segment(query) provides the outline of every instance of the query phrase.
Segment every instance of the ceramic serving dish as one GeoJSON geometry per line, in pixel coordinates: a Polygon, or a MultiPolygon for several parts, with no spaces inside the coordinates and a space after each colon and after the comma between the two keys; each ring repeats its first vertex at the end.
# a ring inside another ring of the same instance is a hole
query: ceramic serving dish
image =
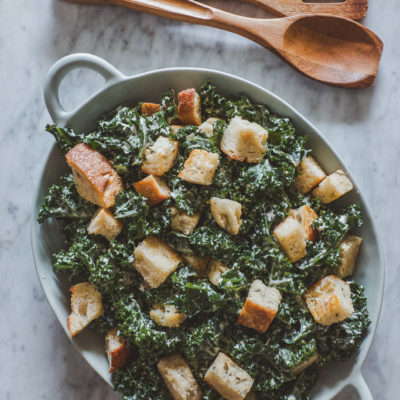
{"type": "MultiPolygon", "coordinates": [[[[177,91],[190,87],[198,87],[206,80],[210,80],[223,95],[236,96],[240,93],[246,93],[254,102],[265,104],[276,113],[290,118],[299,134],[307,134],[309,138],[309,146],[325,170],[330,173],[339,168],[346,170],[351,177],[350,171],[344,167],[342,161],[322,135],[309,121],[284,101],[267,90],[244,79],[220,71],[196,68],[173,68],[153,71],[127,77],[101,58],[88,54],[75,54],[63,58],[54,64],[49,71],[45,85],[45,99],[48,110],[55,123],[61,126],[69,126],[79,131],[90,130],[103,113],[124,102],[157,101],[161,93],[171,88],[177,91]],[[93,95],[83,104],[72,111],[65,111],[61,105],[58,94],[61,81],[68,73],[77,68],[87,68],[95,71],[104,77],[105,81],[104,87],[93,95]]],[[[336,202],[334,206],[341,207],[352,202],[360,204],[363,212],[365,223],[358,233],[364,240],[361,250],[355,277],[365,288],[372,324],[359,352],[350,361],[343,363],[332,363],[322,369],[320,378],[314,392],[314,400],[330,400],[348,386],[353,386],[363,400],[370,400],[372,396],[361,374],[361,368],[370,347],[379,317],[383,293],[384,273],[384,263],[372,217],[365,200],[357,188],[336,202]]],[[[60,323],[68,336],[66,321],[70,311],[68,283],[61,280],[52,270],[51,255],[62,247],[62,239],[56,223],[50,222],[40,225],[36,222],[36,216],[44,195],[50,185],[58,181],[59,176],[67,170],[64,158],[55,144],[48,157],[36,191],[32,216],[31,233],[33,253],[39,278],[46,296],[60,323]]],[[[107,383],[112,384],[104,351],[104,339],[89,329],[73,340],[75,347],[107,383]]]]}

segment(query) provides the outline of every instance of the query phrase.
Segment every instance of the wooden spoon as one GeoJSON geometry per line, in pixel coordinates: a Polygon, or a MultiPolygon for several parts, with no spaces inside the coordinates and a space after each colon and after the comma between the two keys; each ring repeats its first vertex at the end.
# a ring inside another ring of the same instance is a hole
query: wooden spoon
{"type": "Polygon", "coordinates": [[[177,20],[219,28],[247,37],[272,51],[308,77],[330,85],[349,88],[363,88],[371,86],[375,81],[383,47],[383,43],[378,36],[360,24],[345,18],[326,15],[303,15],[272,19],[260,19],[245,17],[229,13],[192,0],[67,0],[79,3],[94,4],[113,4],[177,20]]]}
{"type": "Polygon", "coordinates": [[[306,2],[303,0],[241,0],[260,7],[277,16],[288,16],[306,13],[319,14],[330,14],[344,17],[355,20],[363,19],[367,14],[368,10],[368,0],[345,0],[341,2],[339,0],[335,3],[326,3],[316,1],[314,2],[306,2]]]}

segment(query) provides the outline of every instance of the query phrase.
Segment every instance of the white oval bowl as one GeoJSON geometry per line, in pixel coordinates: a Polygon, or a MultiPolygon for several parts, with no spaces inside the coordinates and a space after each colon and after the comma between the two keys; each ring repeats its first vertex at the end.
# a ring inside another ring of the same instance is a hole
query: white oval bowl
{"type": "MultiPolygon", "coordinates": [[[[267,90],[244,79],[225,73],[213,70],[196,68],[174,68],[152,71],[129,77],[125,76],[101,58],[88,54],[75,54],[63,58],[54,64],[49,71],[45,86],[45,97],[47,108],[55,123],[61,126],[67,126],[79,131],[85,131],[94,127],[95,123],[103,113],[125,102],[157,101],[161,93],[171,88],[177,91],[190,87],[198,88],[204,81],[210,80],[223,95],[235,97],[244,92],[253,102],[264,104],[275,113],[290,118],[296,129],[297,134],[307,135],[309,139],[308,146],[326,171],[330,173],[340,168],[346,171],[351,178],[350,172],[320,132],[304,117],[284,101],[267,90]],[[58,97],[59,86],[65,75],[74,69],[83,67],[93,70],[101,74],[106,80],[104,87],[93,95],[83,104],[74,110],[67,113],[62,107],[58,97]]],[[[366,357],[371,344],[378,320],[383,296],[384,274],[384,265],[382,253],[370,211],[355,183],[355,190],[333,204],[339,208],[351,203],[360,204],[363,213],[364,224],[357,233],[364,238],[354,279],[364,286],[372,323],[359,352],[350,361],[331,363],[321,369],[320,377],[313,393],[313,400],[330,400],[348,386],[355,388],[363,400],[373,399],[361,373],[361,367],[366,357]]],[[[63,156],[55,144],[47,159],[35,196],[31,225],[31,239],[34,258],[38,275],[45,294],[60,323],[69,337],[66,321],[70,312],[68,282],[62,280],[53,272],[51,255],[62,248],[62,238],[56,222],[47,222],[41,225],[36,220],[37,213],[49,186],[58,181],[60,175],[67,171],[67,166],[63,156]]],[[[108,371],[108,365],[104,352],[104,338],[89,329],[72,340],[76,348],[105,381],[111,385],[111,376],[108,371]]]]}

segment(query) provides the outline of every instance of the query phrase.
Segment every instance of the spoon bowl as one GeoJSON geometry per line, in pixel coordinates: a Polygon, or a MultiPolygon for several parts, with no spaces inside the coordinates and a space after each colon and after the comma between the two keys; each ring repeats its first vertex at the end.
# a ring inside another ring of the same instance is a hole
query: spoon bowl
{"type": "Polygon", "coordinates": [[[289,24],[283,35],[282,54],[291,65],[305,74],[322,82],[343,87],[368,87],[374,83],[383,46],[379,38],[371,32],[365,29],[361,29],[357,24],[344,18],[319,15],[304,15],[289,24]]]}

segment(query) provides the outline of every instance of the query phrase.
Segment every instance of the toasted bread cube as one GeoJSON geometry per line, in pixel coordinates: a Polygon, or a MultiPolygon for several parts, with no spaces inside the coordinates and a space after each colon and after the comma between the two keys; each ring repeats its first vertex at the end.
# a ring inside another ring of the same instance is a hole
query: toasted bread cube
{"type": "Polygon", "coordinates": [[[196,227],[199,221],[200,217],[200,213],[194,213],[193,215],[189,215],[175,208],[172,208],[172,214],[171,227],[173,230],[177,230],[181,232],[186,235],[190,235],[196,227]]]}
{"type": "Polygon", "coordinates": [[[85,144],[81,143],[72,148],[66,155],[66,160],[73,172],[76,188],[80,196],[92,203],[104,208],[108,208],[113,206],[115,202],[115,197],[123,187],[122,181],[118,174],[113,168],[109,162],[102,154],[85,144]]]}
{"type": "Polygon", "coordinates": [[[160,239],[155,237],[149,236],[137,246],[134,252],[134,267],[142,276],[150,288],[157,288],[176,270],[181,260],[178,254],[163,241],[160,239]]]}
{"type": "Polygon", "coordinates": [[[332,174],[327,177],[312,191],[312,195],[320,200],[324,204],[330,203],[339,198],[353,189],[353,185],[342,170],[338,170],[332,174]]]}
{"type": "Polygon", "coordinates": [[[315,241],[318,236],[318,231],[313,229],[312,226],[313,221],[317,219],[318,216],[313,209],[311,209],[308,205],[304,205],[297,209],[290,210],[289,214],[293,217],[302,225],[304,233],[305,240],[315,241]]]}
{"type": "Polygon", "coordinates": [[[144,102],[145,103],[142,103],[141,111],[142,115],[145,115],[150,116],[160,111],[160,104],[144,102]]]}
{"type": "Polygon", "coordinates": [[[339,246],[340,248],[340,253],[341,263],[338,268],[338,272],[339,276],[343,278],[352,275],[354,271],[361,243],[362,243],[362,238],[355,235],[348,234],[342,241],[339,246]]]}
{"type": "Polygon", "coordinates": [[[201,114],[201,101],[199,96],[195,89],[191,88],[182,91],[178,93],[178,117],[180,121],[184,124],[188,125],[199,125],[202,123],[201,114]]]}
{"type": "Polygon", "coordinates": [[[71,294],[71,313],[67,320],[67,325],[70,335],[73,337],[78,334],[94,320],[103,314],[103,307],[101,295],[95,288],[93,284],[87,282],[83,282],[75,285],[70,288],[71,294]]]}
{"type": "Polygon", "coordinates": [[[159,136],[155,142],[144,150],[144,158],[141,170],[147,174],[151,174],[155,176],[161,176],[172,168],[178,154],[178,142],[162,136],[159,136]]]}
{"type": "Polygon", "coordinates": [[[220,120],[220,118],[216,118],[212,117],[210,118],[209,118],[199,126],[199,130],[206,136],[208,137],[212,137],[214,134],[214,124],[215,122],[220,120]]]}
{"type": "Polygon", "coordinates": [[[221,275],[230,269],[226,265],[219,261],[214,259],[212,259],[209,264],[208,267],[207,271],[207,275],[211,283],[216,286],[219,286],[220,284],[221,275]]]}
{"type": "Polygon", "coordinates": [[[147,202],[149,206],[153,206],[161,203],[170,197],[170,190],[167,185],[161,177],[150,175],[145,178],[133,184],[136,192],[142,195],[147,198],[147,202]]]}
{"type": "Polygon", "coordinates": [[[127,345],[126,340],[122,336],[118,335],[118,330],[115,328],[107,332],[105,339],[106,347],[106,352],[110,368],[109,367],[109,372],[111,373],[123,367],[131,356],[131,349],[127,345]]]}
{"type": "Polygon", "coordinates": [[[302,225],[297,219],[292,216],[288,216],[287,218],[274,229],[273,233],[282,248],[285,252],[288,258],[292,263],[298,261],[306,255],[306,242],[304,234],[304,230],[302,225]]]}
{"type": "Polygon", "coordinates": [[[242,223],[241,217],[242,211],[242,205],[235,201],[227,199],[221,199],[213,196],[210,200],[211,210],[212,216],[219,226],[225,230],[229,233],[236,236],[239,232],[240,227],[242,223]]]}
{"type": "Polygon", "coordinates": [[[171,126],[170,124],[171,133],[175,135],[176,135],[181,128],[185,128],[184,127],[183,125],[176,125],[172,124],[171,126]]]}
{"type": "Polygon", "coordinates": [[[158,325],[166,327],[179,327],[184,320],[186,319],[186,315],[183,313],[179,313],[175,306],[170,304],[163,305],[161,304],[156,304],[150,311],[150,315],[151,319],[155,321],[158,325]]]}
{"type": "Polygon", "coordinates": [[[199,276],[202,277],[204,274],[206,270],[209,261],[209,257],[207,256],[187,255],[182,255],[183,260],[189,265],[197,271],[199,276]]]}
{"type": "Polygon", "coordinates": [[[262,160],[266,151],[265,144],[268,137],[268,131],[258,124],[244,120],[240,117],[236,116],[231,120],[222,137],[220,144],[221,151],[228,155],[232,159],[240,161],[246,161],[249,163],[257,163],[262,160]]]}
{"type": "Polygon", "coordinates": [[[276,288],[268,287],[260,280],[255,280],[250,287],[248,296],[238,318],[238,323],[250,328],[254,329],[261,333],[264,333],[270,325],[278,311],[280,303],[282,298],[280,292],[276,288]]]}
{"type": "Polygon", "coordinates": [[[247,395],[250,391],[255,380],[244,370],[235,363],[227,356],[224,353],[220,352],[205,374],[204,380],[225,399],[234,400],[244,400],[247,395]]]}
{"type": "Polygon", "coordinates": [[[166,385],[174,400],[202,400],[202,392],[193,375],[188,365],[180,354],[173,354],[162,358],[158,363],[157,367],[166,385]]]}
{"type": "Polygon", "coordinates": [[[315,321],[320,324],[326,326],[345,320],[348,317],[353,314],[354,309],[351,297],[351,293],[349,285],[339,278],[333,275],[331,275],[322,279],[309,288],[305,294],[305,301],[315,321]]]}
{"type": "Polygon", "coordinates": [[[218,154],[199,149],[193,149],[184,164],[184,168],[177,176],[188,182],[203,185],[211,185],[216,170],[219,164],[219,158],[218,154]]]}
{"type": "Polygon", "coordinates": [[[312,355],[306,360],[297,366],[293,369],[292,368],[292,372],[294,375],[298,375],[301,373],[306,369],[309,367],[318,360],[319,356],[319,355],[316,351],[316,353],[312,355]]]}
{"type": "Polygon", "coordinates": [[[315,187],[324,179],[326,178],[326,174],[315,159],[311,156],[306,156],[302,161],[298,167],[299,174],[295,181],[295,185],[301,194],[305,194],[311,191],[315,187]]]}
{"type": "Polygon", "coordinates": [[[103,208],[99,208],[95,213],[92,218],[88,226],[87,230],[89,234],[97,234],[103,236],[110,241],[114,240],[121,232],[123,227],[123,223],[115,218],[112,213],[108,210],[103,208]]]}

